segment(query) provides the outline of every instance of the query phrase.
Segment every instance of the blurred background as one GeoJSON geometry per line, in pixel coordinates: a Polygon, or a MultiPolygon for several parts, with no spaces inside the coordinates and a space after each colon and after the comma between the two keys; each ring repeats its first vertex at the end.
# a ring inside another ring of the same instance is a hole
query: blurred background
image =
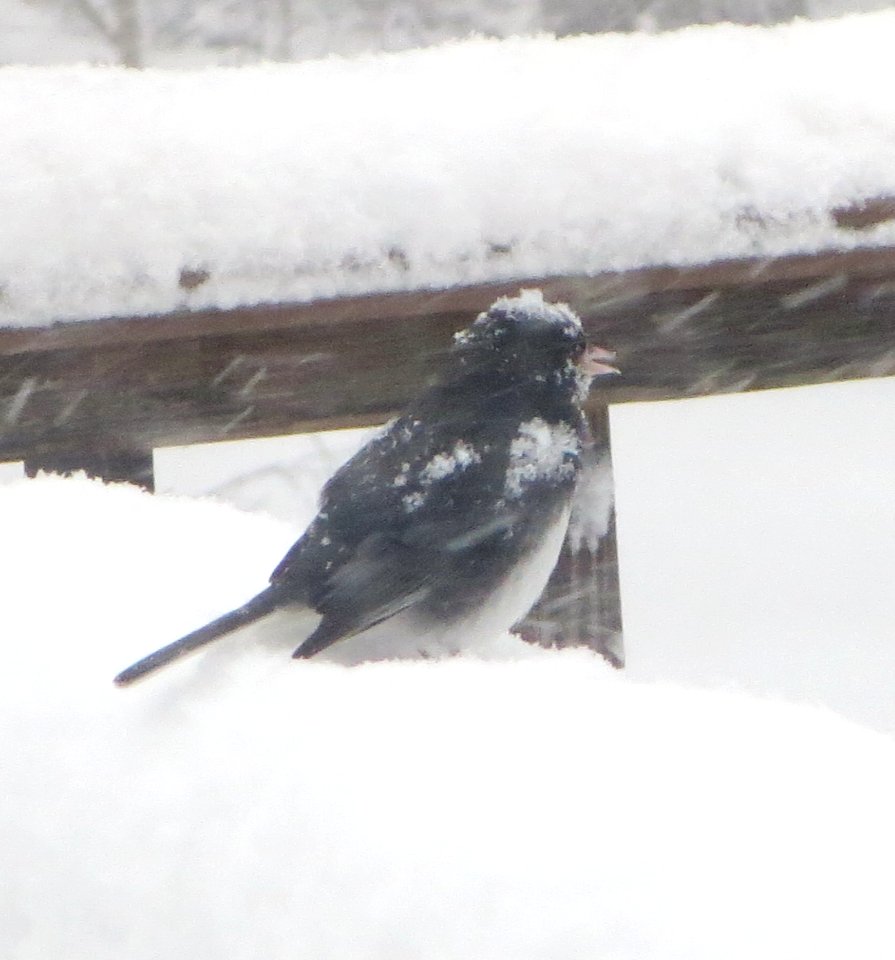
{"type": "Polygon", "coordinates": [[[195,68],[207,65],[234,65],[264,61],[293,61],[335,55],[354,55],[427,46],[473,35],[499,37],[546,32],[558,35],[615,31],[659,31],[697,23],[771,24],[799,17],[815,19],[888,7],[882,0],[489,0],[202,0],[0,0],[0,64],[50,65],[83,62],[145,67],[195,68]]]}

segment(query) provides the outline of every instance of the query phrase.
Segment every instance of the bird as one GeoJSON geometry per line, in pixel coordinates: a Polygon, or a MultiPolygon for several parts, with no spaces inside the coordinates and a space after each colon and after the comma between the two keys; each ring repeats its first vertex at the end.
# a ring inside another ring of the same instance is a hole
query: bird
{"type": "Polygon", "coordinates": [[[533,607],[549,578],[564,540],[587,432],[582,406],[594,377],[618,373],[611,350],[587,344],[580,319],[567,304],[546,302],[540,290],[521,290],[518,296],[500,298],[455,336],[436,381],[375,435],[327,481],[320,496],[318,514],[272,572],[268,586],[246,603],[136,662],[114,678],[123,687],[220,637],[277,615],[287,637],[301,638],[292,656],[302,660],[327,652],[334,659],[352,663],[400,657],[438,657],[458,653],[478,637],[491,638],[505,633],[533,607]]]}

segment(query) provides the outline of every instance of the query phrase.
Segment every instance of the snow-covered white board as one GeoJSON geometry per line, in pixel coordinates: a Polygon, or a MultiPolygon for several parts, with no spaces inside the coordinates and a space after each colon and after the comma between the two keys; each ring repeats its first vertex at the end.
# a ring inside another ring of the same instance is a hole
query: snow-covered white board
{"type": "Polygon", "coordinates": [[[883,379],[656,404],[619,405],[611,410],[619,552],[628,672],[635,677],[761,690],[828,705],[857,720],[895,734],[895,593],[891,588],[895,559],[895,447],[892,443],[895,377],[883,379]]]}
{"type": "Polygon", "coordinates": [[[423,51],[252,68],[138,73],[108,68],[0,69],[0,287],[0,325],[22,325],[261,302],[291,302],[347,294],[706,261],[724,257],[766,256],[895,241],[895,223],[857,232],[836,226],[832,209],[895,193],[895,102],[891,96],[890,52],[895,46],[895,12],[768,28],[696,27],[671,34],[469,41],[423,51]]]}

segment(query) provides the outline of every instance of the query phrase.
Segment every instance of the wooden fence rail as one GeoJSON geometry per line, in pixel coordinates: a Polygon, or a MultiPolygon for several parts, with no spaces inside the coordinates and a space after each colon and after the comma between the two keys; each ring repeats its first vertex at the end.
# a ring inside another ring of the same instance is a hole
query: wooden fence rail
{"type": "Polygon", "coordinates": [[[455,332],[497,297],[527,286],[541,287],[548,299],[568,301],[581,315],[590,336],[617,349],[625,376],[595,393],[593,404],[671,398],[886,375],[895,371],[895,248],[882,248],[764,261],[733,261],[680,269],[660,268],[591,276],[537,278],[446,290],[362,296],[304,304],[264,305],[231,310],[62,324],[32,329],[0,329],[0,460],[23,459],[36,468],[65,458],[90,470],[94,460],[148,452],[158,446],[271,435],[380,422],[426,384],[455,332]]]}

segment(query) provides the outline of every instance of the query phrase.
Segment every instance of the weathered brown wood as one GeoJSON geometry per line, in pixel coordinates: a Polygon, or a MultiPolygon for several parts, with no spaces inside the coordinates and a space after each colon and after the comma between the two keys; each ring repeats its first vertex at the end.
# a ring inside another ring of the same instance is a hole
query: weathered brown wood
{"type": "Polygon", "coordinates": [[[832,220],[841,228],[856,230],[863,230],[868,229],[879,224],[895,220],[895,197],[889,196],[881,196],[868,199],[860,203],[834,208],[831,212],[832,220]]]}
{"type": "Polygon", "coordinates": [[[0,460],[48,455],[48,451],[97,447],[145,450],[164,445],[268,435],[379,422],[401,406],[430,380],[454,333],[496,297],[528,285],[541,287],[549,299],[566,300],[581,313],[592,338],[616,348],[624,375],[609,387],[612,402],[667,398],[895,374],[895,249],[886,248],[758,261],[733,261],[686,268],[656,268],[590,277],[535,278],[447,290],[357,297],[309,304],[264,306],[172,316],[63,324],[34,330],[0,330],[0,460]]]}
{"type": "Polygon", "coordinates": [[[26,476],[34,477],[41,472],[69,475],[79,472],[111,482],[125,482],[137,485],[150,492],[154,492],[154,475],[153,452],[149,450],[131,450],[94,448],[89,450],[80,448],[70,451],[54,449],[42,453],[32,453],[24,462],[26,476]]]}

